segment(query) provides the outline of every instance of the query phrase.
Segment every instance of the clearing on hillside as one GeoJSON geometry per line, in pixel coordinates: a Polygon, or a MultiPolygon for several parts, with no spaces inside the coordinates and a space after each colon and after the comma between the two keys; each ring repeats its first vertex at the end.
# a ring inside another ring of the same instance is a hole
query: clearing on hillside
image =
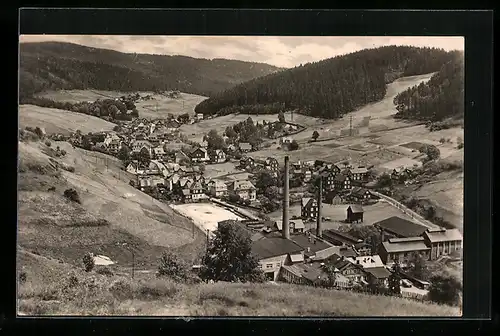
{"type": "Polygon", "coordinates": [[[44,127],[47,133],[60,133],[67,134],[79,130],[85,134],[89,132],[108,131],[112,130],[116,124],[107,121],[90,115],[63,110],[58,109],[41,107],[33,105],[19,105],[19,125],[22,129],[27,126],[34,127],[44,127]]]}

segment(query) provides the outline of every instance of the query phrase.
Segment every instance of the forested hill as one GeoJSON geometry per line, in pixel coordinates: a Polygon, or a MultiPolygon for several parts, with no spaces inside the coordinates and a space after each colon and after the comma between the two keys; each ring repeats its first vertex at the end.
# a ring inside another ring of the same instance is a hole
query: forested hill
{"type": "Polygon", "coordinates": [[[398,112],[395,116],[399,118],[434,121],[440,121],[448,117],[463,117],[464,111],[464,56],[463,52],[454,52],[451,60],[442,66],[440,70],[430,78],[428,82],[420,84],[398,94],[394,99],[394,103],[397,107],[398,112]]]}
{"type": "Polygon", "coordinates": [[[378,48],[364,50],[297,67],[251,80],[219,93],[200,103],[195,109],[196,113],[215,114],[244,113],[253,114],[276,113],[281,110],[297,109],[300,113],[317,117],[333,119],[367,104],[382,99],[386,92],[386,84],[400,77],[436,72],[452,58],[452,54],[441,49],[400,46],[387,46],[378,48]]]}
{"type": "Polygon", "coordinates": [[[181,56],[173,56],[123,53],[110,50],[93,48],[70,43],[52,42],[20,43],[20,97],[28,97],[35,93],[45,90],[70,89],[88,89],[122,91],[137,91],[178,90],[183,92],[209,96],[216,92],[227,89],[237,84],[278,71],[282,69],[267,64],[221,59],[208,60],[181,56]]]}

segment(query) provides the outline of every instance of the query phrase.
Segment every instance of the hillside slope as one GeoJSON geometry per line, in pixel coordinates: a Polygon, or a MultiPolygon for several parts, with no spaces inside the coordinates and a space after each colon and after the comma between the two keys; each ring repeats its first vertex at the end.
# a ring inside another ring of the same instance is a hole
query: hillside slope
{"type": "Polygon", "coordinates": [[[266,64],[220,59],[211,60],[194,58],[183,56],[175,56],[123,53],[115,51],[88,47],[70,43],[52,42],[43,42],[39,43],[20,43],[20,98],[28,97],[35,93],[47,90],[70,89],[90,89],[131,92],[136,91],[177,90],[189,93],[207,96],[240,83],[281,70],[282,69],[266,64]]]}
{"type": "Polygon", "coordinates": [[[72,263],[80,263],[83,253],[92,251],[102,253],[120,264],[130,264],[132,257],[131,251],[134,251],[137,264],[149,269],[155,268],[162,251],[167,248],[181,248],[188,257],[197,253],[196,247],[203,242],[203,234],[197,230],[192,222],[178,214],[167,205],[155,200],[129,185],[130,175],[120,169],[120,162],[116,159],[106,155],[75,148],[65,142],[53,142],[50,148],[39,142],[19,142],[19,154],[18,205],[19,209],[18,242],[22,247],[72,263]],[[67,188],[73,188],[78,191],[81,201],[81,205],[66,199],[63,194],[67,188]],[[54,158],[52,149],[58,146],[68,153],[62,158],[54,158]],[[54,160],[67,167],[74,166],[74,172],[67,171],[54,165],[54,160]]]}
{"type": "Polygon", "coordinates": [[[460,309],[456,307],[417,302],[405,299],[382,296],[373,296],[349,292],[285,284],[250,284],[224,283],[185,285],[162,279],[157,279],[147,274],[139,274],[132,280],[127,274],[107,276],[100,275],[93,272],[89,274],[68,265],[21,250],[18,253],[18,267],[25,272],[27,281],[19,286],[18,296],[19,300],[18,312],[23,315],[80,315],[179,316],[278,316],[282,317],[301,316],[343,317],[358,316],[460,316],[460,309]],[[66,289],[70,274],[75,274],[78,284],[66,289]]]}
{"type": "Polygon", "coordinates": [[[464,100],[465,96],[464,91],[464,56],[463,52],[456,52],[451,60],[442,66],[440,70],[430,78],[428,82],[410,88],[398,94],[394,99],[398,112],[396,117],[404,119],[409,119],[439,121],[448,117],[463,117],[464,111],[464,100]]]}
{"type": "Polygon", "coordinates": [[[89,132],[108,131],[112,130],[115,124],[100,118],[90,115],[58,109],[41,107],[33,105],[19,105],[19,128],[25,128],[26,126],[33,127],[40,127],[45,128],[46,132],[51,133],[60,133],[67,134],[79,130],[86,134],[89,132]]]}
{"type": "Polygon", "coordinates": [[[196,108],[196,112],[208,114],[222,114],[239,113],[260,114],[276,113],[282,110],[290,110],[297,109],[299,113],[322,118],[334,119],[365,105],[382,99],[386,93],[386,84],[400,77],[431,73],[437,71],[452,58],[452,53],[440,49],[399,46],[388,46],[372,49],[367,49],[272,74],[246,82],[219,93],[200,103],[196,108]]]}

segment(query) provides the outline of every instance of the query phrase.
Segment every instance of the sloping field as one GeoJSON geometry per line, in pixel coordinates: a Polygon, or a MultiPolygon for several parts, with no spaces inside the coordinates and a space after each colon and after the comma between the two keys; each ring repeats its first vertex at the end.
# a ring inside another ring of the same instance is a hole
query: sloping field
{"type": "Polygon", "coordinates": [[[172,208],[176,210],[181,213],[187,217],[192,219],[197,226],[204,232],[208,230],[212,232],[218,228],[218,222],[225,220],[241,220],[244,219],[227,210],[221,207],[211,203],[199,203],[197,204],[188,204],[172,205],[172,208]]]}
{"type": "Polygon", "coordinates": [[[84,133],[102,131],[108,131],[113,129],[116,124],[107,121],[96,117],[64,110],[50,108],[46,108],[33,105],[19,105],[19,125],[22,129],[27,126],[34,127],[44,127],[47,133],[61,133],[65,134],[80,130],[84,133]]]}
{"type": "Polygon", "coordinates": [[[59,90],[57,91],[47,91],[36,94],[37,97],[47,98],[55,101],[75,103],[85,101],[94,101],[98,99],[114,98],[118,98],[127,94],[123,92],[113,91],[91,90],[59,90]]]}
{"type": "MultiPolygon", "coordinates": [[[[110,159],[106,168],[105,161],[97,160],[86,151],[74,148],[66,142],[57,142],[52,143],[67,151],[67,155],[62,161],[75,167],[75,173],[62,171],[62,177],[67,185],[56,188],[55,194],[61,195],[65,188],[73,187],[78,191],[82,202],[81,210],[95,218],[108,220],[111,228],[116,229],[114,233],[122,237],[120,239],[133,245],[134,241],[138,244],[174,248],[191,243],[197,237],[193,237],[192,222],[176,213],[167,205],[158,201],[130,186],[126,177],[110,159]],[[143,209],[154,206],[157,213],[153,215],[143,209]],[[165,215],[162,220],[154,216],[159,213],[165,215]]],[[[63,210],[64,199],[53,199],[54,195],[42,188],[39,192],[29,192],[21,200],[19,218],[30,218],[34,219],[51,215],[43,212],[50,210],[51,213],[69,214],[68,222],[74,221],[71,215],[79,215],[76,210],[63,210]],[[56,207],[51,211],[51,205],[56,207]]],[[[19,144],[20,156],[36,159],[42,165],[49,159],[40,149],[41,143],[19,144]]],[[[88,233],[93,238],[89,241],[99,242],[99,228],[92,227],[88,233]]],[[[107,240],[111,235],[107,228],[102,228],[102,239],[107,240]]],[[[65,217],[60,215],[50,223],[61,225],[65,217]]],[[[36,226],[30,226],[29,230],[37,230],[36,226]]],[[[36,244],[36,239],[31,242],[36,244]]],[[[86,238],[82,236],[79,240],[86,238]]]]}

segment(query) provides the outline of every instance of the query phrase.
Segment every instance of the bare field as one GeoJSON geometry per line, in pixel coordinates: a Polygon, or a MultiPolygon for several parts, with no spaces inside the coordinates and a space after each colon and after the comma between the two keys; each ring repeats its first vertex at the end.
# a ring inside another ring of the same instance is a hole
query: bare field
{"type": "Polygon", "coordinates": [[[57,91],[47,91],[37,94],[36,96],[49,99],[56,101],[65,102],[75,103],[85,101],[94,101],[98,99],[114,98],[118,98],[124,95],[128,94],[124,92],[113,91],[93,90],[59,90],[57,91]]]}
{"type": "Polygon", "coordinates": [[[172,208],[176,210],[181,213],[187,217],[192,219],[195,224],[205,233],[208,229],[211,233],[216,230],[218,226],[218,222],[225,220],[239,220],[244,219],[227,210],[221,207],[211,203],[198,203],[194,204],[186,204],[172,205],[172,208]]]}
{"type": "Polygon", "coordinates": [[[205,166],[205,172],[204,174],[206,178],[216,178],[221,176],[225,176],[231,174],[238,174],[242,172],[242,171],[235,168],[236,167],[236,163],[232,162],[227,162],[223,163],[215,164],[210,164],[205,166]]]}
{"type": "Polygon", "coordinates": [[[50,108],[46,108],[33,105],[19,105],[19,125],[23,128],[27,126],[34,127],[44,127],[47,133],[61,133],[66,134],[80,130],[84,133],[102,131],[107,131],[112,130],[115,124],[93,116],[69,111],[50,108]]]}
{"type": "MultiPolygon", "coordinates": [[[[371,225],[374,223],[393,216],[398,216],[408,220],[412,219],[395,207],[385,202],[382,201],[372,205],[363,206],[364,212],[364,221],[361,225],[371,225]]],[[[350,204],[332,205],[323,203],[322,210],[322,216],[331,218],[332,222],[324,221],[325,229],[330,225],[334,228],[338,227],[338,223],[333,223],[345,220],[347,216],[347,209],[350,204]]],[[[301,211],[300,204],[290,205],[289,216],[301,216],[301,211]]],[[[272,219],[277,220],[281,219],[282,215],[282,209],[269,214],[272,219]]]]}
{"type": "Polygon", "coordinates": [[[405,168],[411,168],[415,166],[422,166],[422,162],[417,160],[415,160],[408,158],[401,158],[391,161],[387,162],[381,165],[381,168],[389,170],[397,169],[397,170],[405,168]]]}
{"type": "Polygon", "coordinates": [[[138,92],[142,95],[151,94],[153,99],[151,100],[141,100],[135,103],[141,117],[154,119],[159,118],[166,118],[170,114],[177,116],[185,113],[194,114],[194,109],[199,103],[208,97],[185,93],[181,93],[180,97],[175,99],[166,97],[167,96],[152,93],[138,92]]]}

